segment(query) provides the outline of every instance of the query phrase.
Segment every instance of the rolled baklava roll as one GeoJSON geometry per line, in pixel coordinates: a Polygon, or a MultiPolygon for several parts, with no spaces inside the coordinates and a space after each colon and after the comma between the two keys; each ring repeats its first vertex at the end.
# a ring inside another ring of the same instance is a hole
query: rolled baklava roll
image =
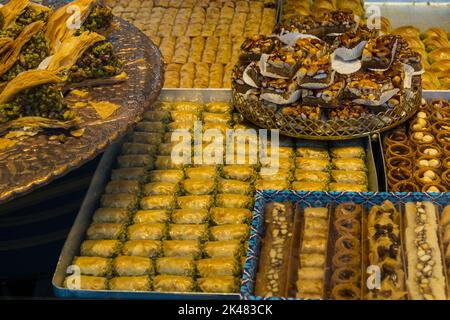
{"type": "Polygon", "coordinates": [[[209,84],[209,67],[208,63],[197,63],[196,66],[196,70],[194,82],[194,87],[197,88],[207,88],[209,84]]]}
{"type": "Polygon", "coordinates": [[[439,121],[432,124],[431,129],[434,135],[437,136],[439,133],[444,132],[450,132],[450,126],[449,122],[445,121],[439,121]]]}
{"type": "Polygon", "coordinates": [[[198,63],[202,61],[202,57],[205,45],[205,38],[201,36],[200,37],[196,37],[192,38],[191,42],[190,53],[188,61],[191,62],[198,63]]]}
{"type": "Polygon", "coordinates": [[[344,267],[349,267],[354,266],[352,267],[360,268],[361,259],[360,258],[360,252],[358,251],[352,251],[348,251],[336,252],[332,260],[333,265],[335,268],[344,267]]]}
{"type": "Polygon", "coordinates": [[[360,243],[359,238],[349,235],[346,235],[339,237],[335,245],[335,251],[337,252],[346,251],[350,251],[359,252],[360,250],[360,243]]]}
{"type": "Polygon", "coordinates": [[[448,131],[444,131],[446,132],[441,132],[436,135],[436,139],[438,144],[444,149],[444,153],[447,149],[446,147],[450,146],[450,132],[448,131]]]}
{"type": "Polygon", "coordinates": [[[165,79],[164,86],[170,88],[178,88],[180,84],[180,73],[181,65],[177,64],[169,64],[166,68],[165,75],[165,79]]]}
{"type": "Polygon", "coordinates": [[[206,63],[214,63],[216,59],[216,56],[219,40],[217,37],[208,37],[205,42],[204,53],[203,51],[202,61],[206,63]]]}
{"type": "Polygon", "coordinates": [[[359,283],[361,279],[361,274],[358,268],[350,267],[341,267],[335,269],[331,278],[331,282],[332,286],[334,286],[343,283],[348,283],[350,282],[355,283],[359,283]]]}
{"type": "Polygon", "coordinates": [[[346,235],[358,236],[360,233],[360,223],[356,218],[341,217],[334,222],[334,225],[336,230],[339,234],[346,235]]]}
{"type": "Polygon", "coordinates": [[[192,88],[194,85],[195,65],[194,63],[190,62],[188,62],[181,67],[180,74],[180,88],[192,88]]]}
{"type": "Polygon", "coordinates": [[[222,88],[223,80],[223,75],[224,71],[223,64],[221,63],[213,63],[215,64],[211,64],[210,68],[209,85],[210,88],[222,88]]]}
{"type": "Polygon", "coordinates": [[[160,44],[159,48],[163,56],[166,63],[171,63],[174,53],[176,41],[176,37],[163,37],[160,44]]]}

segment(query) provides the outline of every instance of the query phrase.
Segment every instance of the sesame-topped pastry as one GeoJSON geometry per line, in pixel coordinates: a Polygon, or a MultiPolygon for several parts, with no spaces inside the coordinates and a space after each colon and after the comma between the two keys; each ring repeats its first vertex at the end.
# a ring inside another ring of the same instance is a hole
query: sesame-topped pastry
{"type": "Polygon", "coordinates": [[[286,48],[282,48],[273,53],[267,58],[266,62],[265,71],[285,78],[292,78],[301,66],[302,53],[293,51],[292,49],[286,48]]]}
{"type": "Polygon", "coordinates": [[[391,35],[381,35],[383,36],[376,37],[369,40],[365,47],[363,51],[362,58],[362,67],[365,69],[387,69],[389,66],[393,58],[393,49],[397,42],[397,36],[391,35]]]}
{"type": "Polygon", "coordinates": [[[343,9],[333,11],[323,12],[323,14],[318,17],[318,20],[321,21],[321,25],[324,29],[324,34],[339,33],[343,33],[355,29],[357,24],[355,20],[353,12],[351,10],[343,9]]]}
{"type": "Polygon", "coordinates": [[[278,38],[274,37],[269,37],[262,35],[254,35],[254,36],[246,38],[244,42],[242,43],[239,58],[240,61],[245,62],[251,61],[255,61],[260,59],[261,54],[269,54],[281,48],[281,42],[278,38]]]}

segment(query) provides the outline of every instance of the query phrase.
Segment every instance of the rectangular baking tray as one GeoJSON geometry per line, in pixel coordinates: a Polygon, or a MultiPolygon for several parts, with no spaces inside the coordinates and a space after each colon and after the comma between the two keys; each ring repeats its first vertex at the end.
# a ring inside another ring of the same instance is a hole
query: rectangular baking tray
{"type": "Polygon", "coordinates": [[[265,298],[254,295],[255,284],[259,261],[258,259],[264,232],[264,209],[267,204],[271,202],[286,202],[301,203],[303,207],[307,206],[316,207],[326,207],[330,204],[334,209],[337,204],[345,202],[354,202],[358,204],[362,204],[367,214],[373,205],[380,205],[384,200],[389,200],[398,208],[400,205],[403,209],[405,202],[430,201],[442,208],[450,203],[450,193],[437,193],[433,194],[419,193],[391,193],[383,192],[375,193],[371,192],[363,193],[349,192],[344,194],[333,192],[315,192],[283,191],[268,191],[257,190],[250,237],[241,289],[241,295],[243,300],[296,300],[293,298],[285,298],[275,297],[265,298]]]}
{"type": "MultiPolygon", "coordinates": [[[[237,300],[240,298],[239,294],[226,294],[204,293],[171,293],[149,292],[136,292],[105,290],[100,291],[90,290],[75,290],[64,288],[63,283],[67,274],[66,270],[71,263],[74,256],[78,254],[80,246],[85,237],[85,233],[91,222],[93,213],[98,207],[101,196],[108,181],[116,159],[121,149],[123,139],[109,147],[104,154],[97,168],[85,198],[61,252],[52,281],[54,292],[57,297],[68,298],[91,299],[166,299],[179,300],[194,299],[237,300]]],[[[231,100],[231,91],[226,89],[163,89],[159,100],[166,101],[180,101],[185,100],[201,102],[222,101],[227,102],[231,100]]]]}
{"type": "MultiPolygon", "coordinates": [[[[378,159],[381,159],[383,171],[379,170],[380,171],[378,176],[379,178],[378,184],[381,186],[383,191],[389,191],[387,180],[386,160],[385,155],[385,151],[383,147],[383,141],[386,133],[380,135],[378,140],[376,153],[378,159]]],[[[444,99],[450,101],[450,90],[443,91],[445,90],[430,90],[428,91],[422,91],[422,97],[428,101],[434,99],[444,99]]]]}

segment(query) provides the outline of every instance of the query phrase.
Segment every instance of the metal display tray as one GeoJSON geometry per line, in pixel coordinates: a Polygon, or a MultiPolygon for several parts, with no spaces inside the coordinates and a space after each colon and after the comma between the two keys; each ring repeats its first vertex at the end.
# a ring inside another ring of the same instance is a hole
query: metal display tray
{"type": "MultiPolygon", "coordinates": [[[[387,176],[385,151],[383,145],[383,141],[386,133],[381,134],[378,140],[378,144],[377,148],[379,152],[379,157],[377,158],[382,160],[382,172],[381,169],[378,176],[379,178],[379,183],[381,187],[382,185],[382,190],[389,191],[387,180],[387,176]]],[[[450,91],[448,90],[445,91],[441,90],[426,90],[422,92],[422,96],[425,100],[440,99],[444,99],[450,101],[450,91]]]]}
{"type": "MultiPolygon", "coordinates": [[[[78,254],[81,244],[85,237],[85,233],[91,222],[93,213],[97,209],[102,194],[108,181],[116,159],[120,151],[124,138],[106,150],[97,168],[79,212],[65,243],[60,255],[52,281],[53,289],[56,296],[64,298],[99,299],[165,299],[172,300],[205,299],[236,300],[240,298],[240,294],[196,293],[198,292],[186,293],[139,292],[104,290],[76,290],[64,288],[63,283],[67,274],[66,270],[71,263],[74,257],[78,254]]],[[[224,89],[208,89],[204,90],[180,89],[163,89],[159,100],[166,101],[178,101],[185,100],[201,102],[222,101],[227,102],[231,100],[231,95],[230,90],[224,89]]]]}
{"type": "MultiPolygon", "coordinates": [[[[77,290],[67,289],[63,287],[64,280],[67,275],[67,267],[71,264],[73,257],[77,255],[81,244],[85,237],[85,232],[92,221],[92,216],[98,205],[104,189],[109,180],[110,174],[114,166],[116,158],[121,149],[123,139],[107,148],[96,170],[85,198],[76,219],[68,236],[61,252],[53,278],[52,283],[55,295],[62,298],[105,299],[179,299],[240,299],[239,294],[175,293],[145,292],[111,291],[77,290]]],[[[231,101],[231,89],[163,89],[160,96],[160,101],[181,101],[185,100],[201,102],[222,101],[228,102],[231,101]]],[[[370,140],[368,138],[364,140],[364,145],[366,149],[366,162],[368,170],[369,184],[369,190],[374,191],[378,190],[377,174],[370,140]]]]}
{"type": "Polygon", "coordinates": [[[439,209],[439,214],[444,207],[450,203],[450,193],[436,193],[432,194],[420,193],[389,193],[385,192],[375,193],[370,192],[366,193],[360,193],[350,192],[346,193],[328,192],[269,191],[265,191],[257,190],[250,235],[249,243],[243,277],[241,291],[241,295],[244,300],[295,300],[295,298],[286,298],[274,297],[266,298],[255,295],[255,285],[259,262],[259,255],[264,235],[264,209],[267,204],[273,202],[287,202],[300,203],[301,207],[326,207],[331,206],[335,208],[337,204],[345,202],[353,202],[363,205],[367,214],[373,205],[379,205],[386,200],[390,200],[396,207],[403,209],[406,202],[427,201],[433,202],[439,209]]]}

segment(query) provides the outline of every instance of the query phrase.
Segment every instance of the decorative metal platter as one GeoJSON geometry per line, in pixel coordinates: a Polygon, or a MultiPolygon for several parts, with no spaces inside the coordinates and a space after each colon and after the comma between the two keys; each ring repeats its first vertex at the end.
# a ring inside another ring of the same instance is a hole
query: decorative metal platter
{"type": "Polygon", "coordinates": [[[246,99],[245,96],[237,92],[233,82],[232,87],[233,102],[236,108],[242,115],[247,120],[260,127],[268,129],[278,129],[281,134],[292,137],[313,140],[346,140],[364,137],[376,133],[384,132],[401,124],[414,115],[417,111],[421,102],[421,94],[420,90],[412,91],[404,98],[402,102],[395,107],[376,113],[372,113],[358,118],[340,119],[323,119],[314,120],[288,114],[284,114],[272,108],[265,107],[260,99],[246,99]]]}
{"type": "MultiPolygon", "coordinates": [[[[5,202],[42,186],[80,166],[95,157],[114,141],[124,135],[128,129],[141,119],[145,110],[152,105],[159,95],[164,81],[164,65],[160,51],[144,34],[131,24],[119,18],[115,17],[113,22],[117,25],[107,38],[112,42],[118,56],[124,61],[123,71],[128,75],[128,81],[112,85],[106,85],[99,87],[83,88],[88,94],[83,97],[69,93],[65,99],[76,113],[80,120],[79,127],[86,129],[81,137],[68,137],[62,142],[51,139],[48,133],[43,133],[17,141],[16,145],[0,151],[0,203],[5,202]],[[88,101],[107,101],[115,104],[120,107],[109,117],[103,120],[97,113],[94,108],[87,105],[88,101]],[[86,105],[78,108],[76,103],[86,105]]],[[[65,2],[50,0],[45,4],[55,8],[60,6],[65,2]]]]}

